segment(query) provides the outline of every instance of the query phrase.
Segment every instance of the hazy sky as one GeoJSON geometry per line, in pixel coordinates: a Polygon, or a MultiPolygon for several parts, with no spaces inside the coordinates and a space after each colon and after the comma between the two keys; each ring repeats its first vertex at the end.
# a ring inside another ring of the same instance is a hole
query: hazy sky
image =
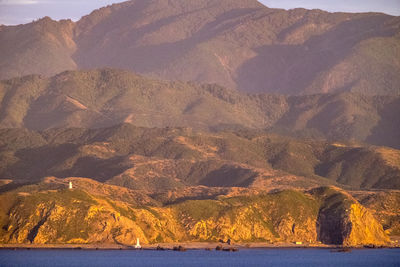
{"type": "Polygon", "coordinates": [[[400,0],[259,0],[263,3],[269,7],[290,9],[296,7],[301,7],[309,9],[313,9],[316,8],[326,10],[332,12],[342,11],[347,12],[368,12],[373,11],[378,12],[382,12],[393,15],[400,16],[400,0]]]}
{"type": "MultiPolygon", "coordinates": [[[[123,0],[0,0],[0,24],[12,25],[30,22],[33,20],[46,16],[46,15],[56,19],[70,18],[77,21],[81,16],[88,14],[94,9],[114,3],[123,2],[123,0]]],[[[270,7],[283,8],[288,9],[298,7],[303,7],[308,9],[317,8],[331,11],[364,12],[373,11],[382,12],[394,15],[400,15],[400,0],[261,0],[259,1],[270,7]]],[[[185,0],[188,1],[197,1],[195,0],[185,0]]]]}

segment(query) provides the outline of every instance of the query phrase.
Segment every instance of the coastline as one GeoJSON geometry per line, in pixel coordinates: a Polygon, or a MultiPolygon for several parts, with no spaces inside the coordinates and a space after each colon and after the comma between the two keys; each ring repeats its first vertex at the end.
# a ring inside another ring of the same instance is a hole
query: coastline
{"type": "Polygon", "coordinates": [[[288,243],[268,244],[264,243],[238,243],[229,245],[225,243],[211,242],[181,242],[179,243],[163,243],[147,245],[142,245],[142,249],[135,249],[134,246],[118,244],[0,244],[0,250],[7,249],[7,250],[28,249],[26,250],[35,249],[47,249],[76,250],[157,250],[158,245],[163,250],[171,250],[175,247],[181,246],[187,250],[215,250],[216,246],[221,246],[223,248],[231,248],[239,250],[254,249],[344,249],[342,248],[351,249],[370,249],[385,248],[398,249],[400,246],[378,246],[380,247],[370,246],[344,247],[340,245],[312,244],[305,244],[303,245],[288,243]]]}

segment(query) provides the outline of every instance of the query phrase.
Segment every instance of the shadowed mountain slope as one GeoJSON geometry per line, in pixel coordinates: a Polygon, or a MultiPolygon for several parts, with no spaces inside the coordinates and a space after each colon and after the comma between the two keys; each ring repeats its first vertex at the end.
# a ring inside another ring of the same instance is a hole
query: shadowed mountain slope
{"type": "Polygon", "coordinates": [[[30,74],[55,74],[63,70],[87,68],[110,67],[122,68],[164,79],[213,83],[247,92],[277,92],[283,94],[323,93],[348,91],[369,94],[399,94],[400,82],[400,40],[400,18],[376,13],[355,14],[330,13],[319,10],[296,9],[287,11],[267,8],[255,0],[198,0],[194,1],[176,0],[133,0],[96,10],[76,23],[69,21],[56,22],[46,18],[29,24],[16,26],[0,26],[0,79],[30,74]]]}
{"type": "Polygon", "coordinates": [[[374,193],[361,191],[356,193],[355,196],[362,205],[371,210],[375,217],[379,220],[387,234],[396,236],[400,236],[400,191],[381,191],[374,193]]]}
{"type": "Polygon", "coordinates": [[[18,129],[0,129],[0,179],[28,182],[36,181],[49,176],[62,177],[86,177],[136,190],[157,193],[193,186],[260,188],[267,190],[279,188],[310,188],[320,185],[338,184],[347,188],[362,189],[376,188],[385,189],[400,189],[400,151],[393,149],[328,143],[320,141],[304,141],[268,134],[207,133],[195,132],[189,129],[159,129],[140,128],[127,124],[114,127],[92,130],[74,128],[68,129],[53,129],[40,132],[18,129]]]}
{"type": "Polygon", "coordinates": [[[48,78],[32,75],[0,82],[0,128],[13,128],[20,127],[39,130],[54,128],[66,128],[73,127],[90,128],[107,127],[122,123],[130,123],[137,126],[150,127],[189,127],[202,130],[241,129],[267,129],[273,132],[300,137],[323,138],[331,140],[353,140],[400,148],[400,134],[400,98],[393,96],[365,96],[355,93],[345,93],[289,97],[280,95],[256,94],[244,94],[215,85],[200,85],[192,83],[163,81],[147,78],[125,71],[109,69],[87,71],[70,71],[48,78]]]}

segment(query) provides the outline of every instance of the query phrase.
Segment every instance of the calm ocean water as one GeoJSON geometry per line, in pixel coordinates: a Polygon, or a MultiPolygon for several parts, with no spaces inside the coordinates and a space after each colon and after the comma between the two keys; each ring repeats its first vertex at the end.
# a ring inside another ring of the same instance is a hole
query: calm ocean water
{"type": "Polygon", "coordinates": [[[332,266],[400,266],[400,249],[373,249],[353,250],[347,253],[332,252],[328,249],[255,249],[251,250],[242,250],[238,252],[224,252],[195,250],[185,252],[161,251],[95,250],[91,251],[85,250],[0,250],[0,266],[115,266],[204,266],[208,267],[217,266],[318,266],[332,266]]]}

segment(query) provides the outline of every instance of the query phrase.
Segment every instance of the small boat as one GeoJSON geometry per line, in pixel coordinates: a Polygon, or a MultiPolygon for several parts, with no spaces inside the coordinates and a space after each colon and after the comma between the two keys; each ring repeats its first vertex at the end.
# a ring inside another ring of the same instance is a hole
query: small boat
{"type": "Polygon", "coordinates": [[[351,252],[351,248],[347,247],[343,247],[343,248],[332,249],[331,252],[339,252],[346,253],[351,252]]]}
{"type": "Polygon", "coordinates": [[[180,245],[177,247],[173,247],[173,251],[179,251],[183,252],[186,251],[186,248],[185,248],[180,245]]]}

